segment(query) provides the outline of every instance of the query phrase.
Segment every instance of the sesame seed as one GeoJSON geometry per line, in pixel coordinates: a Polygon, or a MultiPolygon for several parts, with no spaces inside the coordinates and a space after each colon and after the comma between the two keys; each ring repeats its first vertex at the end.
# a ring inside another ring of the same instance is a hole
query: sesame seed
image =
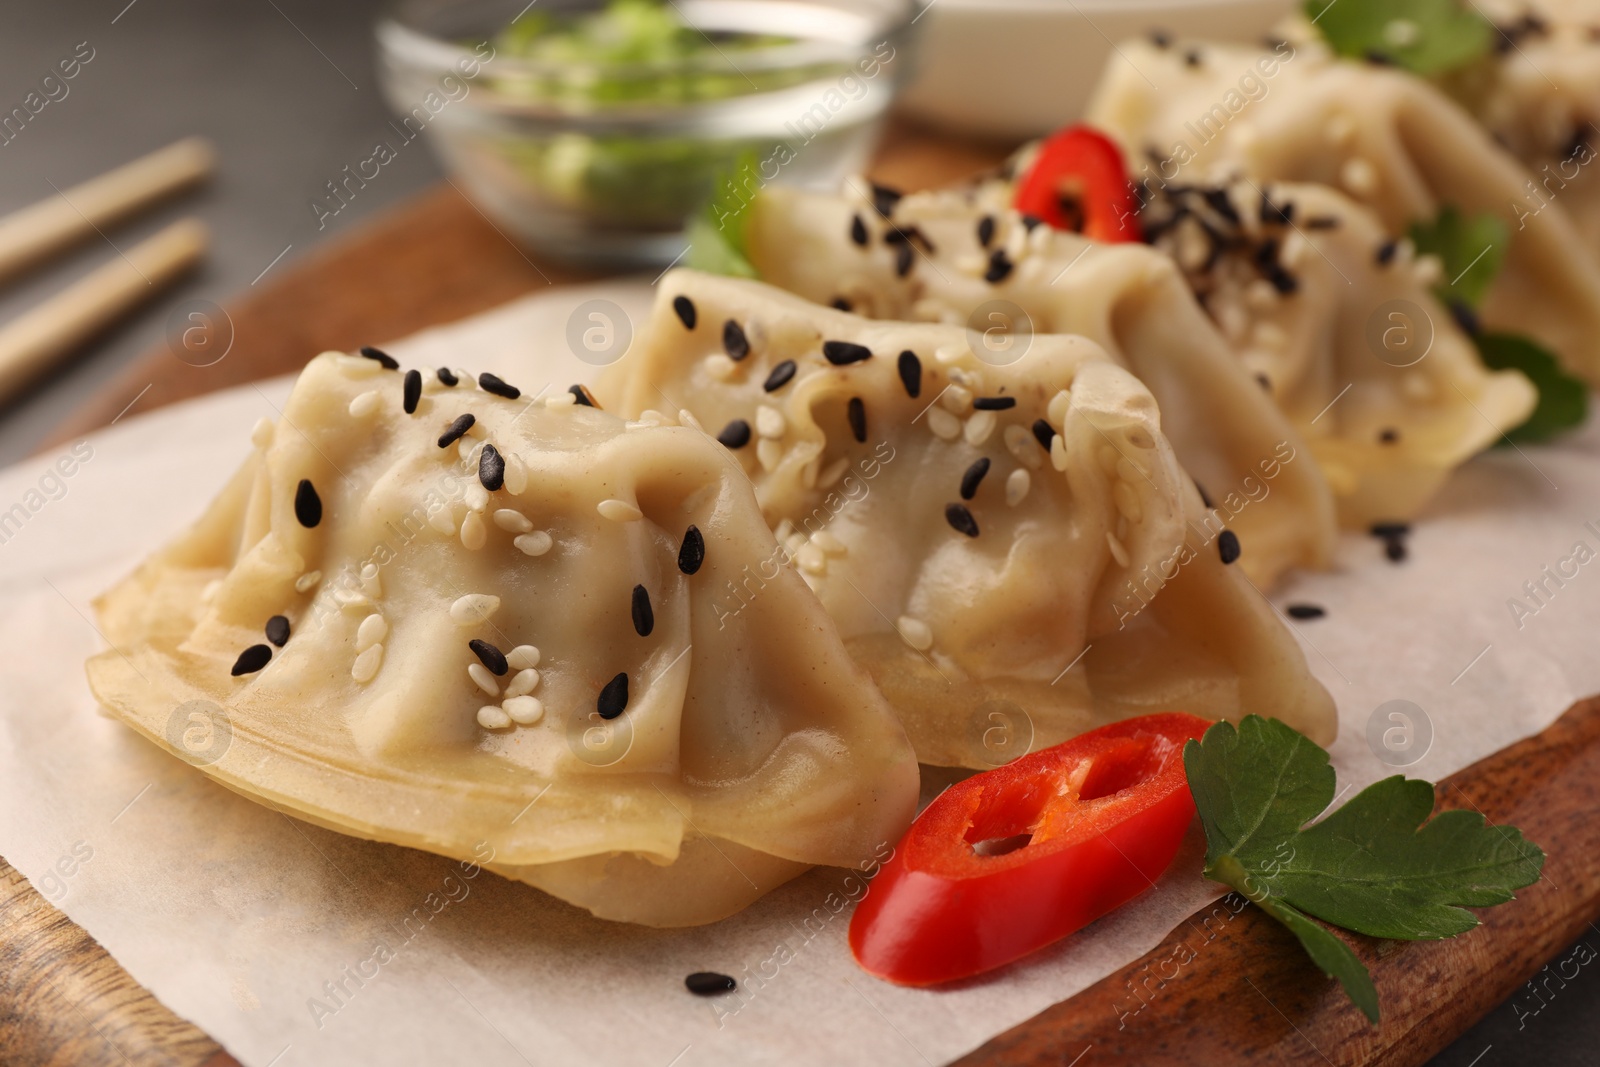
{"type": "Polygon", "coordinates": [[[853,311],[853,306],[852,302],[844,297],[840,296],[834,298],[830,304],[831,307],[842,312],[849,313],[853,311]]]}
{"type": "Polygon", "coordinates": [[[693,575],[702,567],[705,557],[705,545],[703,536],[696,526],[690,525],[687,529],[682,542],[678,556],[678,566],[681,572],[687,575],[693,575]]]}
{"type": "Polygon", "coordinates": [[[473,427],[476,421],[475,416],[469,413],[460,416],[452,422],[442,435],[437,440],[438,447],[442,449],[447,448],[460,439],[473,427]]]}
{"type": "Polygon", "coordinates": [[[1384,539],[1388,539],[1407,536],[1411,531],[1410,524],[1401,522],[1380,522],[1372,524],[1369,531],[1372,536],[1384,539]]]}
{"type": "Polygon", "coordinates": [[[774,407],[767,405],[763,405],[757,409],[755,425],[756,432],[763,438],[777,439],[782,437],[787,429],[787,423],[781,411],[774,407]]]}
{"type": "Polygon", "coordinates": [[[389,629],[386,619],[383,615],[376,613],[371,613],[364,618],[357,628],[356,639],[356,647],[358,652],[362,652],[375,645],[383,642],[387,636],[389,629]]]}
{"type": "Polygon", "coordinates": [[[1032,426],[1032,431],[1035,438],[1046,451],[1051,450],[1053,440],[1056,435],[1054,428],[1043,418],[1036,420],[1032,426]]]}
{"type": "Polygon", "coordinates": [[[540,671],[530,668],[523,668],[518,670],[506,687],[502,695],[506,698],[513,698],[529,694],[537,687],[541,679],[540,671]]]}
{"type": "Polygon", "coordinates": [[[984,215],[977,224],[977,238],[980,246],[987,248],[993,239],[996,227],[996,221],[992,215],[984,215]]]}
{"type": "Polygon", "coordinates": [[[977,537],[979,533],[979,528],[973,515],[967,507],[958,503],[946,504],[945,513],[946,520],[952,528],[969,537],[977,537]]]}
{"type": "Polygon", "coordinates": [[[266,622],[265,633],[270,643],[280,648],[284,646],[290,637],[291,629],[289,620],[284,615],[274,615],[266,622]]]}
{"type": "Polygon", "coordinates": [[[631,606],[632,621],[637,634],[642,637],[648,637],[653,630],[654,624],[654,617],[648,591],[644,585],[640,584],[635,586],[632,593],[631,606]]]}
{"type": "Polygon", "coordinates": [[[895,268],[896,276],[900,278],[906,277],[914,265],[914,250],[909,243],[898,245],[895,255],[895,268]]]}
{"type": "Polygon", "coordinates": [[[1379,442],[1386,445],[1391,445],[1397,443],[1400,438],[1400,433],[1398,429],[1392,428],[1385,428],[1379,432],[1379,442]]]}
{"type": "Polygon", "coordinates": [[[733,419],[717,435],[718,442],[731,449],[737,449],[745,447],[750,441],[752,434],[751,428],[748,422],[742,419],[733,419]]]}
{"type": "Polygon", "coordinates": [[[757,444],[757,458],[763,470],[770,472],[776,468],[783,458],[784,452],[782,444],[777,440],[770,438],[763,438],[757,444]]]}
{"type": "Polygon", "coordinates": [[[895,207],[902,198],[904,194],[893,188],[873,183],[871,189],[873,202],[875,209],[882,217],[887,218],[891,217],[895,207]]]}
{"type": "Polygon", "coordinates": [[[1242,551],[1240,543],[1236,534],[1230,530],[1223,530],[1218,536],[1217,541],[1219,554],[1223,564],[1229,565],[1238,560],[1242,551]]]}
{"type": "Polygon", "coordinates": [[[691,299],[686,296],[680,295],[674,298],[672,305],[675,312],[686,329],[693,330],[697,322],[697,310],[691,299]]]}
{"type": "Polygon", "coordinates": [[[1149,39],[1154,46],[1160,49],[1165,50],[1171,46],[1172,40],[1170,34],[1165,31],[1158,29],[1149,31],[1149,39]]]}
{"type": "Polygon", "coordinates": [[[1380,245],[1375,254],[1375,261],[1379,266],[1388,266],[1394,259],[1399,246],[1398,241],[1390,240],[1380,245]]]}
{"type": "Polygon", "coordinates": [[[480,456],[479,465],[479,480],[483,488],[490,492],[498,491],[504,484],[506,463],[499,451],[491,444],[486,444],[480,456]]]}
{"type": "Polygon", "coordinates": [[[306,593],[321,582],[322,574],[320,570],[314,570],[301,575],[296,581],[294,587],[297,593],[306,593]]]}
{"type": "Polygon", "coordinates": [[[1286,609],[1286,613],[1292,618],[1299,620],[1310,620],[1322,618],[1326,615],[1325,609],[1320,606],[1311,604],[1298,603],[1289,605],[1286,609]]]}
{"type": "Polygon", "coordinates": [[[1392,562],[1398,563],[1404,561],[1408,555],[1408,549],[1406,543],[1402,538],[1397,537],[1385,540],[1385,555],[1392,562]]]}
{"type": "Polygon", "coordinates": [[[897,631],[907,645],[917,651],[926,651],[933,646],[933,635],[931,629],[925,622],[910,616],[903,615],[897,619],[895,625],[897,631]]]}
{"type": "Polygon", "coordinates": [[[469,647],[483,664],[487,668],[496,676],[503,676],[507,673],[509,668],[505,655],[493,645],[480,639],[475,638],[468,641],[469,647]]]}
{"type": "Polygon", "coordinates": [[[1264,373],[1258,373],[1254,376],[1257,384],[1265,391],[1270,393],[1272,388],[1271,379],[1264,373]]]}
{"type": "Polygon", "coordinates": [[[366,358],[377,362],[387,369],[392,370],[399,369],[399,363],[382,350],[372,346],[362,346],[359,350],[359,354],[366,358]]]}
{"type": "Polygon", "coordinates": [[[545,398],[543,405],[547,408],[570,407],[577,406],[577,397],[569,392],[564,391],[545,398]]]}
{"type": "MultiPolygon", "coordinates": [[[[266,448],[270,443],[273,437],[274,427],[272,420],[262,417],[257,420],[252,429],[251,437],[252,443],[256,448],[266,448]]],[[[353,406],[356,401],[351,401],[353,406]]]]}
{"type": "Polygon", "coordinates": [[[871,350],[865,346],[850,342],[832,340],[823,342],[822,353],[831,365],[842,366],[868,360],[872,355],[871,350]]]}
{"type": "Polygon", "coordinates": [[[1202,53],[1197,49],[1189,49],[1184,54],[1184,61],[1187,66],[1192,67],[1199,67],[1202,63],[1202,53]]]}
{"type": "Polygon", "coordinates": [[[997,249],[990,255],[987,268],[984,273],[984,280],[992,284],[997,284],[1009,276],[1013,268],[1013,263],[1004,248],[997,249]]]}
{"type": "Polygon", "coordinates": [[[679,425],[704,432],[703,427],[692,413],[686,409],[680,409],[677,416],[679,425]]]}
{"type": "Polygon", "coordinates": [[[537,667],[541,659],[541,652],[536,646],[528,645],[518,645],[506,656],[509,666],[520,671],[537,667]]]}
{"type": "Polygon", "coordinates": [[[724,350],[729,358],[736,362],[741,361],[748,356],[750,349],[750,343],[745,332],[736,320],[730,319],[725,322],[723,329],[723,344],[724,350]]]}
{"type": "Polygon", "coordinates": [[[865,223],[859,214],[853,214],[850,230],[850,238],[857,246],[866,247],[870,239],[865,223]]]}
{"type": "Polygon", "coordinates": [[[486,705],[479,708],[476,714],[476,719],[480,726],[486,729],[503,729],[512,725],[512,719],[506,711],[499,707],[491,705],[486,705]]]}
{"type": "Polygon", "coordinates": [[[420,371],[412,369],[406,372],[403,383],[403,410],[408,414],[414,414],[420,401],[422,386],[422,380],[420,371]]]}
{"type": "Polygon", "coordinates": [[[609,720],[620,716],[626,709],[629,697],[628,687],[629,683],[627,673],[621,671],[609,681],[601,691],[597,700],[597,711],[602,719],[609,720]]]}
{"type": "Polygon", "coordinates": [[[467,672],[471,680],[488,695],[495,697],[500,696],[500,688],[493,674],[481,663],[473,662],[468,665],[467,672]]]}
{"type": "Polygon", "coordinates": [[[501,607],[501,600],[498,596],[487,594],[467,594],[455,600],[448,609],[452,619],[459,623],[475,623],[484,621],[491,617],[501,607]]]}
{"type": "Polygon", "coordinates": [[[963,499],[969,501],[974,498],[984,478],[990,470],[991,460],[987,457],[981,457],[968,467],[961,478],[960,487],[960,494],[963,499]]]}
{"type": "Polygon", "coordinates": [[[485,545],[487,536],[487,530],[478,511],[469,511],[462,521],[458,536],[463,546],[471,551],[477,551],[485,545]]]}
{"type": "Polygon", "coordinates": [[[998,416],[992,411],[977,411],[967,419],[963,431],[963,435],[966,442],[973,447],[978,447],[985,443],[993,433],[998,424],[998,416]]]}
{"type": "Polygon", "coordinates": [[[1015,397],[1001,396],[993,397],[978,397],[973,400],[973,405],[975,409],[994,411],[1008,410],[1015,407],[1017,402],[1015,397]]]}
{"type": "Polygon", "coordinates": [[[441,367],[436,369],[436,377],[441,383],[447,387],[456,387],[459,383],[459,379],[457,375],[447,367],[441,367]]]}
{"type": "Polygon", "coordinates": [[[366,391],[356,396],[349,404],[347,410],[352,417],[363,418],[375,412],[379,407],[381,399],[377,391],[366,391]]]}
{"type": "Polygon", "coordinates": [[[764,391],[770,393],[777,391],[789,383],[794,377],[797,371],[797,365],[794,360],[789,359],[781,362],[775,366],[763,384],[764,391]]]}
{"type": "Polygon", "coordinates": [[[478,381],[480,388],[489,393],[509,399],[517,399],[521,396],[521,392],[518,388],[507,383],[495,375],[486,372],[479,375],[478,381]]]}
{"type": "Polygon", "coordinates": [[[581,384],[574,384],[568,388],[567,392],[574,397],[576,404],[592,408],[599,409],[600,406],[589,389],[581,384]]]}
{"type": "Polygon", "coordinates": [[[1022,214],[1019,218],[1026,231],[1031,232],[1036,228],[1041,225],[1043,220],[1036,216],[1028,214],[1022,214]]]}
{"type": "Polygon", "coordinates": [[[717,381],[724,382],[731,381],[737,372],[737,364],[729,357],[721,353],[714,353],[703,359],[702,366],[707,376],[717,381]]]}
{"type": "Polygon", "coordinates": [[[489,491],[480,484],[472,484],[467,487],[464,494],[464,502],[471,511],[481,512],[485,510],[490,500],[489,491]]]}
{"type": "Polygon", "coordinates": [[[231,675],[235,677],[258,672],[266,666],[272,657],[272,648],[265,644],[255,644],[241,652],[231,670],[231,675]]]}
{"type": "Polygon", "coordinates": [[[1120,567],[1127,568],[1130,562],[1130,557],[1125,547],[1112,531],[1106,531],[1106,538],[1108,549],[1115,563],[1120,567]]]}
{"type": "Polygon", "coordinates": [[[915,353],[909,350],[900,352],[897,362],[898,374],[908,396],[915,399],[920,395],[922,379],[922,363],[915,353]]]}
{"type": "Polygon", "coordinates": [[[320,523],[323,512],[322,502],[310,480],[302,479],[298,484],[294,500],[294,507],[296,516],[301,525],[307,528],[314,528],[320,523]]]}
{"type": "Polygon", "coordinates": [[[359,653],[353,662],[351,670],[352,678],[359,683],[364,684],[371,681],[376,675],[381,665],[384,654],[384,645],[376,644],[359,653]]]}
{"type": "Polygon", "coordinates": [[[1017,468],[1007,477],[1005,492],[1007,505],[1015,507],[1027,496],[1031,488],[1031,474],[1026,468],[1017,468]]]}
{"type": "Polygon", "coordinates": [[[1309,230],[1331,230],[1339,228],[1341,224],[1340,218],[1333,216],[1316,216],[1307,219],[1303,224],[1303,228],[1309,230]]]}
{"type": "Polygon", "coordinates": [[[847,417],[853,436],[857,442],[862,443],[866,442],[867,432],[866,412],[863,399],[859,396],[850,398],[847,404],[847,417]]]}
{"type": "Polygon", "coordinates": [[[548,553],[553,546],[553,537],[548,533],[542,530],[517,536],[513,541],[514,546],[525,555],[532,557],[538,557],[548,553]]]}
{"type": "Polygon", "coordinates": [[[544,710],[542,703],[537,698],[527,695],[516,695],[505,700],[502,707],[511,720],[519,725],[534,725],[542,719],[544,710]]]}
{"type": "Polygon", "coordinates": [[[930,431],[943,440],[953,440],[961,434],[963,428],[959,419],[948,411],[940,407],[932,407],[927,412],[927,421],[930,431]]]}
{"type": "Polygon", "coordinates": [[[527,489],[528,477],[526,468],[518,456],[511,454],[505,456],[504,486],[507,491],[514,495],[519,495],[527,489]]]}
{"type": "Polygon", "coordinates": [[[715,996],[734,990],[737,984],[735,978],[715,972],[695,972],[685,977],[685,986],[692,993],[698,996],[715,996]]]}

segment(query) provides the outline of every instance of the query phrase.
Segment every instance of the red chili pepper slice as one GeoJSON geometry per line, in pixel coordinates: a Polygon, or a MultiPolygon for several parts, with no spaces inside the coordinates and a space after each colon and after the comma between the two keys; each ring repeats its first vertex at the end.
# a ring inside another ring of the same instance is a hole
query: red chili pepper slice
{"type": "Polygon", "coordinates": [[[1110,243],[1142,241],[1142,232],[1138,218],[1139,204],[1120,148],[1105,135],[1087,126],[1073,125],[1045,139],[1034,163],[1018,184],[1013,205],[1022,213],[1039,219],[1054,228],[1080,233],[1094,240],[1110,243]]]}
{"type": "Polygon", "coordinates": [[[857,961],[867,972],[903,985],[929,985],[975,975],[1001,966],[1065,937],[1145,891],[1173,861],[1195,811],[1181,756],[1186,740],[1200,738],[1211,722],[1191,715],[1168,712],[1113,723],[952,786],[924,810],[876,877],[852,917],[848,939],[857,961]]]}

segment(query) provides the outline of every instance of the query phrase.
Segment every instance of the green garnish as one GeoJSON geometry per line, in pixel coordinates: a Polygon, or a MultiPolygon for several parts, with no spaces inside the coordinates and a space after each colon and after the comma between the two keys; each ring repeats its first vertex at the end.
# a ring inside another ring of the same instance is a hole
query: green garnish
{"type": "Polygon", "coordinates": [[[1588,408],[1588,389],[1583,382],[1565,373],[1551,353],[1533,341],[1518,335],[1491,333],[1482,333],[1475,338],[1481,358],[1493,370],[1513,369],[1521,372],[1531,380],[1538,390],[1538,402],[1534,411],[1526,422],[1506,433],[1505,438],[1513,443],[1540,442],[1584,424],[1588,408]]]}
{"type": "Polygon", "coordinates": [[[762,185],[755,153],[745,153],[731,170],[717,179],[713,197],[702,211],[691,219],[685,235],[689,245],[685,261],[687,266],[710,273],[751,278],[760,276],[748,257],[748,236],[749,212],[762,185]]]}
{"type": "Polygon", "coordinates": [[[1434,290],[1446,304],[1464,304],[1472,309],[1479,306],[1498,273],[1510,241],[1508,226],[1499,216],[1487,212],[1468,218],[1453,206],[1445,206],[1432,224],[1414,223],[1410,234],[1419,255],[1433,254],[1440,257],[1445,277],[1434,290]]]}
{"type": "Polygon", "coordinates": [[[1303,10],[1337,54],[1351,58],[1375,60],[1396,65],[1424,77],[1459,69],[1489,54],[1496,32],[1489,20],[1460,0],[1305,0],[1303,10]]]}
{"type": "Polygon", "coordinates": [[[1184,748],[1185,769],[1207,839],[1206,877],[1234,888],[1291,930],[1320,969],[1339,983],[1372,1023],[1379,1021],[1379,1000],[1366,968],[1344,941],[1309,917],[1369,936],[1410,940],[1447,938],[1473,929],[1480,921],[1464,908],[1492,906],[1513,899],[1513,891],[1538,881],[1545,854],[1513,827],[1487,826],[1481,813],[1448,809],[1430,819],[1436,794],[1431,783],[1396,776],[1374,783],[1315,825],[1305,825],[1324,812],[1335,798],[1335,774],[1324,749],[1281,722],[1250,715],[1237,727],[1222,721],[1184,748]]]}

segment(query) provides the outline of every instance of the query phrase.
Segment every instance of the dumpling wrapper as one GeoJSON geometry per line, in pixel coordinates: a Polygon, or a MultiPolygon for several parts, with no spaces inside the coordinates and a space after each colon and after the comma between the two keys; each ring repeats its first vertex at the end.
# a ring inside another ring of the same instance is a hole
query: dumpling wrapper
{"type": "MultiPolygon", "coordinates": [[[[630,415],[680,407],[728,444],[752,480],[768,522],[837,625],[847,647],[884,690],[924,763],[985,768],[1126,716],[1173,709],[1218,719],[1268,713],[1327,743],[1337,728],[1332,698],[1310,675],[1298,644],[1238,567],[1223,564],[1223,531],[1174,457],[1151,393],[1088,338],[1037,334],[1022,359],[999,366],[978,360],[960,327],[872,320],[824,308],[762,283],[677,270],[661,280],[653,316],[628,355],[601,379],[604,402],[630,415]],[[1034,428],[1041,419],[1052,433],[1047,451],[1034,428]],[[985,458],[990,467],[973,482],[974,465],[985,458]]],[[[734,618],[761,600],[760,582],[725,586],[724,611],[734,618]]]]}
{"type": "Polygon", "coordinates": [[[727,916],[813,864],[854,866],[902,833],[915,811],[919,773],[902,730],[798,575],[781,568],[739,618],[723,621],[714,610],[716,590],[777,551],[744,477],[722,448],[694,429],[635,427],[593,408],[491,396],[468,381],[448,389],[431,374],[414,416],[403,413],[401,376],[363,358],[326,353],[306,366],[276,426],[199,522],[99,601],[110,649],[89,661],[90,685],[112,714],[181,757],[187,715],[223,716],[232,742],[201,770],[240,793],[340,832],[482,862],[487,841],[496,869],[608,918],[662,926],[697,925],[727,916]],[[500,706],[519,668],[494,679],[469,647],[470,640],[540,650],[531,694],[545,709],[535,724],[484,728],[479,708],[500,706]],[[278,614],[290,619],[290,636],[262,670],[233,678],[234,662],[278,614]],[[508,457],[507,487],[488,493],[477,477],[485,441],[508,457]],[[596,695],[621,671],[629,678],[626,711],[601,720],[596,695]],[[706,553],[697,574],[680,570],[679,553],[690,525],[701,531],[706,553]],[[296,502],[304,478],[320,497],[320,522],[303,526],[296,502]],[[654,623],[644,638],[634,624],[634,585],[647,589],[654,623]],[[382,660],[368,681],[356,680],[358,655],[376,634],[382,660]],[[528,555],[514,541],[524,527],[554,540],[547,553],[528,555]],[[477,417],[464,445],[436,443],[455,418],[477,417]],[[500,598],[491,614],[456,602],[470,593],[500,598]],[[468,673],[474,663],[502,696],[489,696],[468,673]]]}
{"type": "Polygon", "coordinates": [[[1138,39],[1119,45],[1087,110],[1084,120],[1118,138],[1133,163],[1136,181],[1154,176],[1184,184],[1220,182],[1242,175],[1258,183],[1284,181],[1334,186],[1375,210],[1390,235],[1403,235],[1412,223],[1434,220],[1444,206],[1501,216],[1513,234],[1502,269],[1480,312],[1488,327],[1529,336],[1559,354],[1568,369],[1594,383],[1600,383],[1600,265],[1581,241],[1558,199],[1532,218],[1519,211],[1530,175],[1459,106],[1428,81],[1395,69],[1338,60],[1318,41],[1270,53],[1247,46],[1210,44],[1163,47],[1138,39]]]}
{"type": "Polygon", "coordinates": [[[843,297],[856,312],[876,318],[961,323],[987,330],[1013,320],[1030,322],[1033,332],[1086,336],[1145,383],[1162,410],[1164,427],[1181,463],[1225,511],[1228,522],[1250,548],[1242,564],[1255,582],[1270,587],[1287,569],[1328,565],[1337,528],[1333,497],[1298,435],[1213,328],[1169,259],[1140,244],[1105,245],[1041,225],[1029,231],[1010,207],[1010,186],[995,180],[966,189],[909,194],[895,203],[891,220],[878,217],[863,189],[850,186],[844,196],[768,186],[751,203],[747,236],[750,258],[764,280],[824,305],[843,297]],[[900,245],[884,240],[895,229],[914,232],[908,271],[899,270],[900,245]],[[995,283],[986,278],[996,251],[1005,251],[1013,268],[995,283]],[[996,226],[987,248],[979,244],[978,224],[988,215],[996,226]],[[864,247],[850,236],[858,218],[869,235],[864,247]]]}

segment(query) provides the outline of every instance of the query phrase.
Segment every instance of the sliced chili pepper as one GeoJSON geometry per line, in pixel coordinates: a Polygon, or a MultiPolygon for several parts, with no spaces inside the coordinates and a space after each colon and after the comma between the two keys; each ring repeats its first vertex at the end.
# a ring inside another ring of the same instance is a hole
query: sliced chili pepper
{"type": "Polygon", "coordinates": [[[875,879],[852,917],[848,939],[857,961],[867,972],[904,985],[929,985],[979,974],[1013,961],[1069,935],[1145,891],[1173,861],[1195,811],[1181,758],[1185,741],[1200,737],[1212,723],[1184,713],[1147,715],[1111,724],[953,785],[923,811],[875,879]]]}
{"type": "Polygon", "coordinates": [[[1018,184],[1013,204],[1020,213],[1040,219],[1054,228],[1079,233],[1094,240],[1110,243],[1142,241],[1142,233],[1138,218],[1139,204],[1120,148],[1105,135],[1089,127],[1076,124],[1045,139],[1032,166],[1018,184]]]}

